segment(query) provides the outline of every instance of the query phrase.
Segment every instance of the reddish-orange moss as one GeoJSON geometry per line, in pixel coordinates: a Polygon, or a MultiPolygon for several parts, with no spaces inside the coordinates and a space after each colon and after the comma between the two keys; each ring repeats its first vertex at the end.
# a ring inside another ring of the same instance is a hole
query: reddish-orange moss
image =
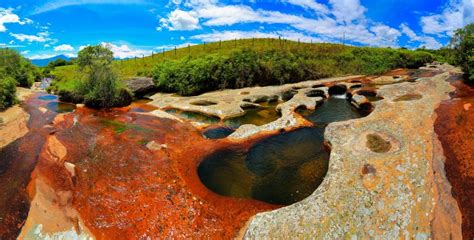
{"type": "Polygon", "coordinates": [[[259,212],[273,209],[277,207],[262,202],[224,197],[211,192],[201,183],[197,175],[197,166],[204,157],[219,148],[233,144],[225,140],[217,141],[206,140],[192,125],[130,112],[129,108],[116,109],[111,111],[95,111],[79,107],[76,113],[67,115],[64,121],[55,125],[62,128],[54,134],[67,149],[66,161],[76,165],[76,178],[70,181],[64,180],[71,176],[67,172],[57,168],[46,159],[40,159],[37,170],[49,178],[55,189],[71,189],[74,194],[73,205],[79,212],[86,225],[98,239],[134,239],[146,237],[157,238],[232,239],[249,218],[259,212]],[[149,150],[145,144],[151,141],[164,145],[161,150],[149,150]]]}
{"type": "Polygon", "coordinates": [[[451,94],[451,99],[443,102],[436,111],[438,117],[435,124],[435,130],[443,146],[444,152],[446,159],[445,167],[447,176],[453,187],[452,192],[460,207],[463,217],[463,221],[462,226],[464,239],[474,239],[474,141],[474,88],[470,87],[459,80],[456,80],[451,83],[456,87],[456,91],[451,94]]]}

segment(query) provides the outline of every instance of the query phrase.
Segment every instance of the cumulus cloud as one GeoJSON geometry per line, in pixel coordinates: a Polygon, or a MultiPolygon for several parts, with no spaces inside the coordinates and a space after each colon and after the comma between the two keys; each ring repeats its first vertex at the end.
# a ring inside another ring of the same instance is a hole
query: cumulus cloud
{"type": "MultiPolygon", "coordinates": [[[[318,37],[329,41],[333,41],[341,42],[344,35],[346,40],[357,43],[368,44],[378,46],[397,46],[398,39],[401,35],[400,31],[383,24],[367,20],[365,17],[366,8],[362,6],[359,0],[330,0],[327,6],[319,3],[315,0],[279,0],[286,3],[303,7],[317,12],[314,17],[309,17],[275,11],[259,9],[254,9],[250,6],[233,4],[227,5],[219,3],[217,0],[188,0],[183,4],[190,10],[176,10],[169,15],[168,18],[161,19],[161,25],[159,29],[167,28],[171,30],[193,30],[199,28],[200,24],[204,26],[213,27],[229,26],[246,23],[275,24],[287,25],[295,30],[301,31],[300,35],[318,35],[318,37]],[[176,21],[176,17],[172,14],[176,11],[192,20],[182,24],[184,21],[176,21]]],[[[225,39],[229,35],[237,35],[243,33],[238,31],[225,31],[220,33],[225,39]]],[[[264,32],[258,31],[244,33],[253,35],[257,34],[264,34],[264,32]]],[[[207,35],[212,38],[216,34],[212,33],[207,35]]],[[[274,32],[267,34],[274,35],[274,32]]]]}
{"type": "Polygon", "coordinates": [[[20,19],[18,15],[14,14],[12,9],[8,9],[0,8],[0,32],[3,32],[7,31],[5,24],[10,23],[15,23],[24,24],[20,19]]]}
{"type": "Polygon", "coordinates": [[[196,17],[194,12],[190,11],[188,12],[177,9],[170,13],[167,18],[160,18],[161,28],[166,28],[173,31],[178,30],[194,30],[200,28],[199,25],[199,19],[196,17]]]}
{"type": "Polygon", "coordinates": [[[474,0],[456,0],[451,2],[438,14],[431,14],[427,16],[422,16],[421,21],[422,31],[427,34],[432,34],[453,36],[454,30],[461,28],[466,25],[474,22],[474,0]]]}
{"type": "Polygon", "coordinates": [[[136,57],[140,57],[144,55],[150,55],[152,51],[136,49],[132,49],[128,46],[124,44],[120,45],[116,45],[112,43],[102,42],[101,45],[109,49],[113,52],[115,58],[123,59],[136,57]]]}
{"type": "Polygon", "coordinates": [[[54,49],[54,51],[74,51],[74,49],[71,45],[67,44],[61,44],[63,45],[56,46],[54,49]]]}
{"type": "Polygon", "coordinates": [[[331,3],[332,9],[331,14],[335,16],[336,20],[341,21],[339,22],[349,23],[355,20],[359,20],[364,18],[364,15],[367,10],[366,8],[362,6],[359,0],[329,0],[330,5],[331,3]]]}

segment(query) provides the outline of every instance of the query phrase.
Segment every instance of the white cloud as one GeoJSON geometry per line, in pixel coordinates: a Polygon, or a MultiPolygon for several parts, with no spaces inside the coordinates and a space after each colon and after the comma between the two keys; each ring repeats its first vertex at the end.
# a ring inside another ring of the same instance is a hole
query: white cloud
{"type": "Polygon", "coordinates": [[[73,51],[74,49],[71,45],[65,44],[61,44],[63,45],[56,46],[54,49],[54,51],[73,51]]]}
{"type": "MultiPolygon", "coordinates": [[[[295,30],[303,31],[299,34],[310,35],[317,34],[319,38],[334,42],[341,42],[344,35],[347,41],[378,46],[397,46],[399,37],[401,34],[398,30],[383,24],[367,20],[364,15],[367,9],[361,5],[360,0],[330,0],[328,7],[322,7],[314,0],[280,0],[294,5],[298,5],[307,8],[322,10],[313,17],[307,17],[300,15],[289,14],[278,11],[272,11],[260,9],[254,9],[249,6],[241,5],[227,5],[219,4],[217,0],[189,0],[183,4],[191,10],[186,11],[180,10],[175,10],[184,15],[186,13],[194,19],[192,26],[188,28],[189,30],[199,28],[199,23],[205,26],[213,27],[228,26],[245,23],[278,24],[287,25],[295,30]],[[325,9],[329,10],[325,13],[325,9]]],[[[162,26],[158,29],[167,28],[174,30],[179,29],[172,26],[172,18],[168,17],[167,19],[162,19],[162,26]]],[[[223,31],[228,34],[238,34],[240,31],[223,31]]],[[[182,30],[186,30],[186,27],[178,27],[182,30]]],[[[212,32],[209,36],[215,36],[212,32]]]]}
{"type": "Polygon", "coordinates": [[[46,42],[52,39],[50,39],[44,36],[35,35],[19,34],[10,33],[11,36],[22,42],[26,42],[24,41],[31,42],[46,42]]]}
{"type": "Polygon", "coordinates": [[[466,25],[474,22],[474,0],[454,0],[449,3],[443,10],[440,14],[431,14],[427,16],[422,16],[421,21],[422,31],[427,34],[431,34],[444,35],[452,36],[455,30],[461,28],[466,25]]]}
{"type": "Polygon", "coordinates": [[[396,47],[397,45],[398,39],[401,35],[400,31],[396,29],[389,27],[385,25],[378,25],[370,28],[370,31],[374,33],[374,39],[372,39],[373,42],[378,43],[379,46],[396,47]]]}
{"type": "Polygon", "coordinates": [[[314,0],[280,0],[283,2],[291,4],[300,6],[307,9],[310,9],[317,12],[322,13],[329,13],[329,10],[325,5],[321,4],[314,0]]]}
{"type": "Polygon", "coordinates": [[[122,59],[136,57],[140,57],[144,55],[150,55],[152,51],[136,49],[132,49],[128,46],[124,44],[120,45],[116,45],[111,43],[104,42],[100,44],[109,49],[114,53],[114,57],[117,58],[122,59]]]}
{"type": "Polygon", "coordinates": [[[51,0],[53,1],[49,1],[33,10],[32,14],[40,14],[46,12],[51,11],[65,7],[82,5],[89,4],[118,4],[122,5],[124,4],[149,5],[153,5],[153,1],[151,0],[51,0]]]}
{"type": "Polygon", "coordinates": [[[14,14],[12,9],[8,9],[0,8],[0,32],[4,32],[8,30],[7,29],[5,26],[5,24],[10,23],[22,23],[18,15],[14,14]]]}
{"type": "Polygon", "coordinates": [[[329,0],[330,4],[332,5],[332,9],[331,13],[335,16],[338,21],[347,23],[364,18],[364,14],[367,10],[366,8],[362,6],[359,0],[329,0]]]}
{"type": "Polygon", "coordinates": [[[170,13],[167,18],[161,18],[160,20],[161,26],[162,28],[166,28],[173,31],[178,30],[194,30],[200,28],[199,25],[199,20],[192,11],[188,12],[177,9],[170,13]]]}
{"type": "Polygon", "coordinates": [[[416,42],[420,43],[418,47],[425,47],[431,49],[438,49],[442,47],[442,45],[436,40],[432,37],[428,36],[420,36],[415,33],[407,24],[401,24],[400,27],[402,33],[406,35],[409,39],[410,42],[416,42]]]}

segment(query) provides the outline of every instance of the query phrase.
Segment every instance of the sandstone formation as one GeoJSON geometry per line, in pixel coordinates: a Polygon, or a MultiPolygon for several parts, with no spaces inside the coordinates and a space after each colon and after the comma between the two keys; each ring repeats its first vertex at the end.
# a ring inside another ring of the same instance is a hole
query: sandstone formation
{"type": "Polygon", "coordinates": [[[397,239],[401,238],[420,239],[461,239],[461,216],[458,206],[450,194],[451,188],[445,177],[443,152],[433,126],[436,115],[434,111],[441,101],[448,98],[448,92],[453,90],[447,81],[449,66],[443,66],[445,73],[431,78],[424,78],[414,83],[404,83],[380,87],[379,93],[385,99],[375,103],[375,111],[365,118],[330,124],[327,129],[325,136],[332,146],[329,170],[323,182],[315,192],[306,199],[293,205],[257,215],[250,220],[244,237],[248,239],[289,238],[348,239],[397,239]],[[403,101],[394,101],[408,95],[421,95],[422,98],[405,97],[403,101]]]}

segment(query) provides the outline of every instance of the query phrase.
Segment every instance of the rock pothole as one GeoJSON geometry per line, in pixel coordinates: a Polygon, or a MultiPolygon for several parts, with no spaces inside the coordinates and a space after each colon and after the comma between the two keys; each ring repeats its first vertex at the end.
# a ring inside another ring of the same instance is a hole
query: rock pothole
{"type": "Polygon", "coordinates": [[[305,93],[306,96],[309,97],[319,97],[326,98],[326,95],[324,91],[320,89],[315,89],[311,90],[305,93]]]}
{"type": "Polygon", "coordinates": [[[191,105],[200,106],[210,106],[217,105],[217,103],[212,101],[204,100],[198,100],[194,101],[190,103],[191,105]]]}
{"type": "Polygon", "coordinates": [[[366,147],[370,149],[372,152],[379,153],[385,153],[389,152],[392,148],[392,144],[381,136],[377,134],[371,133],[373,134],[368,134],[366,137],[367,141],[366,142],[366,147]]]}
{"type": "Polygon", "coordinates": [[[342,84],[337,84],[330,87],[329,86],[328,92],[330,96],[337,95],[342,95],[346,94],[347,90],[347,86],[342,84]]]}

